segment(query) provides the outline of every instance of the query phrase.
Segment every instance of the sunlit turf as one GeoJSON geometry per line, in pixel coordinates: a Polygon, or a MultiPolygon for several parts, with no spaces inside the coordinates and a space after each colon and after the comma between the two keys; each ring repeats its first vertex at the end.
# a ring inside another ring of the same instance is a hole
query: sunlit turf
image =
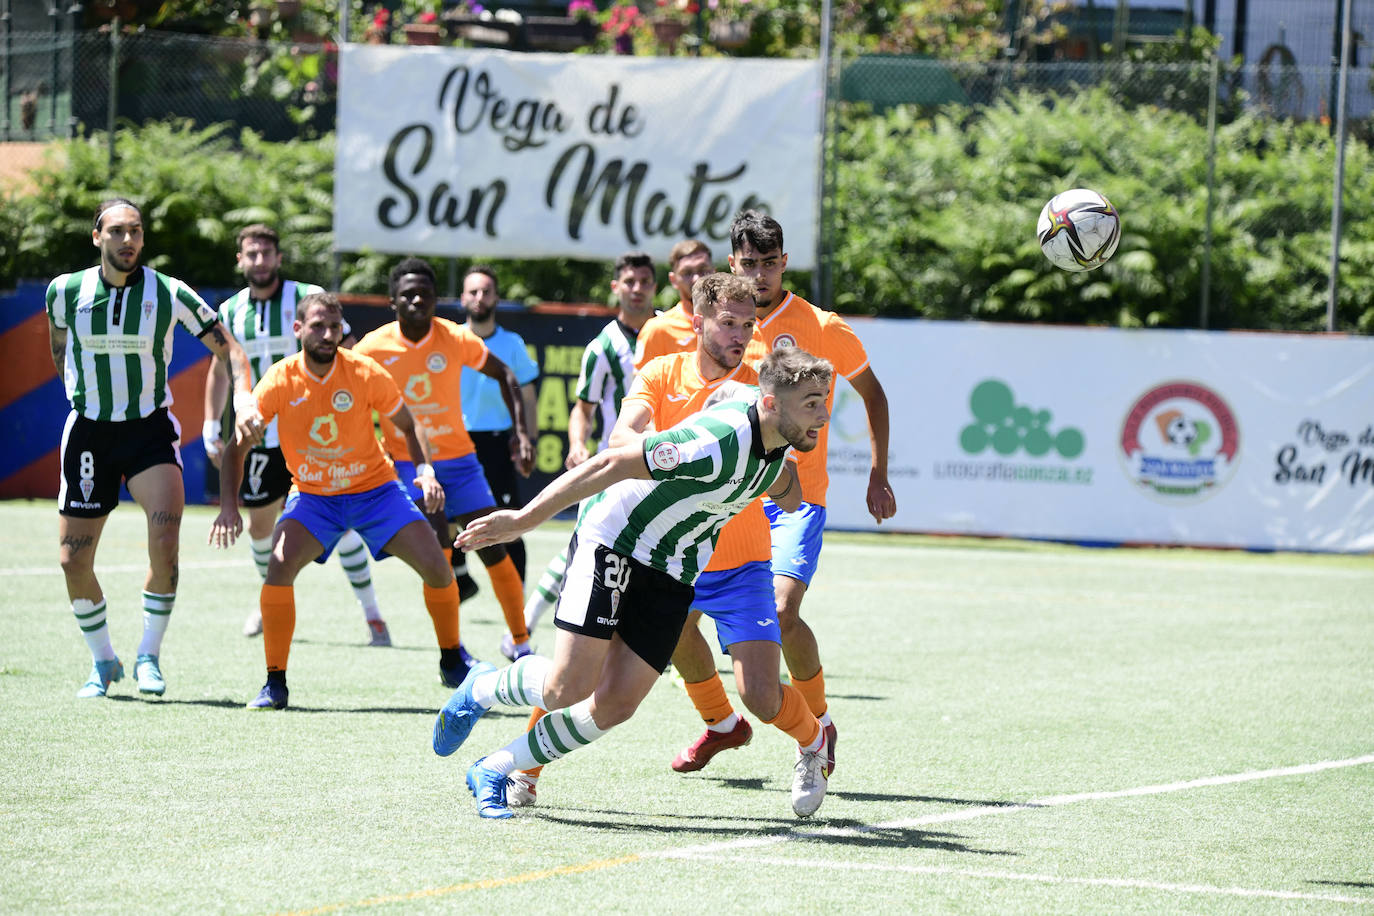
{"type": "MultiPolygon", "coordinates": [[[[526,715],[495,709],[451,759],[429,750],[432,717],[449,693],[436,682],[438,654],[416,576],[394,558],[373,567],[395,648],[374,649],[337,562],[306,570],[297,584],[298,620],[290,667],[291,711],[245,711],[263,680],[262,642],[239,634],[259,590],[245,544],[225,554],[203,546],[212,510],[190,508],[183,528],[182,587],[163,653],[166,698],[141,699],[132,683],[145,548],[141,513],[126,505],[110,516],[96,564],[109,601],[114,643],[130,672],[105,701],[73,698],[90,665],[56,563],[56,514],[52,503],[0,503],[5,645],[0,651],[1,909],[6,912],[774,912],[1271,912],[1345,910],[1374,904],[1370,809],[1374,786],[1374,755],[1374,563],[1368,558],[1170,550],[1096,550],[1023,542],[831,534],[804,614],[818,634],[839,742],[838,768],[822,811],[805,823],[792,816],[788,792],[794,750],[785,735],[755,721],[755,741],[687,777],[667,764],[702,728],[684,693],[664,677],[630,723],[544,772],[537,809],[508,823],[479,821],[462,779],[465,766],[523,731],[526,715]],[[1332,761],[1342,766],[1187,788],[1174,783],[1332,761]],[[1163,786],[1152,794],[1026,806],[1037,799],[1163,786]]],[[[480,568],[481,595],[463,606],[463,638],[476,655],[499,662],[500,615],[480,568]]],[[[570,527],[560,523],[529,538],[532,571],[565,543],[570,527]]],[[[554,632],[547,621],[534,633],[537,647],[551,649],[554,632]]]]}

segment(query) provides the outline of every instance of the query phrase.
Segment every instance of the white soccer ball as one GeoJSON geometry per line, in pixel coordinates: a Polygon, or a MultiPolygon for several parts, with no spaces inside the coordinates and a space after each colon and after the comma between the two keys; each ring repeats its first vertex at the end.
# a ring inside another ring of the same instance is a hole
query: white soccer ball
{"type": "Polygon", "coordinates": [[[1089,189],[1072,189],[1055,195],[1042,209],[1037,226],[1037,236],[1044,254],[1056,266],[1067,271],[1082,271],[1094,269],[1105,263],[1115,251],[1120,239],[1120,218],[1117,210],[1104,195],[1089,189]]]}

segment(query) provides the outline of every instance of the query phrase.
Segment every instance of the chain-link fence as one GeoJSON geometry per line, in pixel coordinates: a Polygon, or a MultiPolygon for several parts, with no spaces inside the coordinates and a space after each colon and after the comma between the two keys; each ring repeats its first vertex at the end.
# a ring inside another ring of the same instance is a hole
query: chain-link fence
{"type": "MultiPolygon", "coordinates": [[[[1187,257],[1197,290],[1189,314],[1152,313],[1139,319],[1178,325],[1257,326],[1230,297],[1235,286],[1256,283],[1254,273],[1232,283],[1211,275],[1228,267],[1213,257],[1211,175],[1218,133],[1243,115],[1333,127],[1338,68],[1306,64],[1300,54],[1272,52],[1275,41],[1258,62],[1148,63],[1126,58],[1016,62],[956,63],[906,56],[872,55],[834,61],[829,92],[833,113],[827,147],[827,191],[821,231],[821,266],[813,287],[821,300],[855,310],[900,312],[897,289],[915,283],[924,249],[895,238],[881,265],[860,265],[862,252],[846,263],[841,246],[862,214],[845,213],[844,177],[873,153],[845,144],[867,119],[882,119],[899,110],[926,119],[948,104],[962,105],[967,112],[990,111],[1025,91],[1046,99],[1103,94],[1125,111],[1173,111],[1202,129],[1182,148],[1173,200],[1206,201],[1187,216],[1197,231],[1193,251],[1153,254],[1168,261],[1187,257]],[[879,285],[867,281],[884,271],[895,275],[879,285]]],[[[125,34],[54,29],[50,31],[8,31],[0,36],[0,88],[8,102],[0,126],[0,140],[34,140],[92,134],[113,125],[183,117],[201,126],[225,121],[275,140],[322,135],[334,129],[337,59],[333,46],[323,41],[288,43],[143,32],[125,34]]],[[[1311,261],[1313,276],[1304,295],[1310,300],[1323,274],[1318,242],[1329,243],[1333,184],[1330,168],[1292,177],[1310,184],[1311,211],[1282,213],[1275,208],[1248,222],[1243,221],[1269,204],[1259,189],[1247,199],[1232,200],[1227,230],[1256,236],[1255,249],[1300,230],[1310,236],[1303,249],[1274,249],[1270,257],[1311,261]]],[[[1356,55],[1348,74],[1348,109],[1352,134],[1368,142],[1374,102],[1369,54],[1356,55]]],[[[880,178],[893,184],[888,197],[900,198],[906,180],[898,163],[880,178]]],[[[1129,141],[1121,143],[1109,168],[1131,172],[1129,141]]],[[[1251,180],[1277,182],[1290,176],[1258,168],[1251,180]]],[[[1291,327],[1311,327],[1313,321],[1295,304],[1291,327]]],[[[965,176],[968,187],[940,189],[953,194],[970,191],[979,179],[965,176]]],[[[1351,174],[1345,182],[1368,184],[1367,174],[1351,174]]],[[[995,304],[997,290],[979,290],[978,295],[995,304]]],[[[1006,234],[1022,240],[1028,233],[1009,227],[1006,234]]],[[[1355,313],[1374,310],[1374,303],[1361,303],[1355,313]]],[[[939,318],[938,307],[922,312],[939,318]]]]}

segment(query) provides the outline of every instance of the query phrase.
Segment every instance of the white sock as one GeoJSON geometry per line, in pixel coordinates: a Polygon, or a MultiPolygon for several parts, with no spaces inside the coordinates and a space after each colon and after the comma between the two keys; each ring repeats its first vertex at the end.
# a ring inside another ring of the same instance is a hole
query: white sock
{"type": "Polygon", "coordinates": [[[255,564],[261,579],[265,582],[267,577],[268,566],[272,545],[272,536],[262,538],[250,538],[250,547],[255,564]]]}
{"type": "Polygon", "coordinates": [[[815,739],[811,743],[804,746],[799,745],[800,750],[805,753],[815,752],[819,750],[825,734],[823,725],[818,731],[815,739]]]}
{"type": "Polygon", "coordinates": [[[831,725],[832,721],[830,716],[827,709],[827,711],[821,714],[818,718],[823,728],[831,725]]]}
{"type": "Polygon", "coordinates": [[[142,593],[144,626],[143,635],[138,650],[138,655],[159,655],[161,644],[173,609],[176,594],[156,594],[145,591],[142,593]]]}
{"type": "Polygon", "coordinates": [[[531,633],[542,616],[557,603],[563,587],[568,562],[566,548],[552,559],[528,598],[524,611],[527,631],[531,633]]]}
{"type": "Polygon", "coordinates": [[[75,599],[72,603],[72,610],[94,661],[107,661],[116,658],[110,639],[106,619],[106,601],[102,598],[98,603],[85,599],[75,599]]]}
{"type": "Polygon", "coordinates": [[[363,609],[367,620],[371,621],[382,620],[372,581],[367,547],[360,535],[355,530],[348,530],[338,542],[336,549],[339,560],[350,582],[356,598],[363,609]]]}
{"type": "Polygon", "coordinates": [[[731,731],[740,719],[738,712],[732,712],[729,716],[717,723],[707,725],[708,730],[713,732],[724,733],[731,731]]]}
{"type": "Polygon", "coordinates": [[[487,709],[496,704],[518,707],[544,707],[543,687],[551,666],[551,660],[541,656],[532,654],[522,657],[506,668],[480,676],[473,683],[473,700],[487,709]]]}

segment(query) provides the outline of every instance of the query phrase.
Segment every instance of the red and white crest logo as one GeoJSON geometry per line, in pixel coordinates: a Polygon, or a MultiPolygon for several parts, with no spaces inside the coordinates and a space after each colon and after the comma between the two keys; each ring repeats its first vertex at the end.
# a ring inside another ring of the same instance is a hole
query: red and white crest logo
{"type": "Polygon", "coordinates": [[[774,349],[779,349],[797,346],[795,338],[790,334],[781,334],[775,338],[772,345],[774,349]]]}
{"type": "Polygon", "coordinates": [[[681,463],[681,455],[676,445],[670,442],[662,442],[653,448],[650,454],[650,460],[653,466],[664,471],[671,471],[681,463]]]}

